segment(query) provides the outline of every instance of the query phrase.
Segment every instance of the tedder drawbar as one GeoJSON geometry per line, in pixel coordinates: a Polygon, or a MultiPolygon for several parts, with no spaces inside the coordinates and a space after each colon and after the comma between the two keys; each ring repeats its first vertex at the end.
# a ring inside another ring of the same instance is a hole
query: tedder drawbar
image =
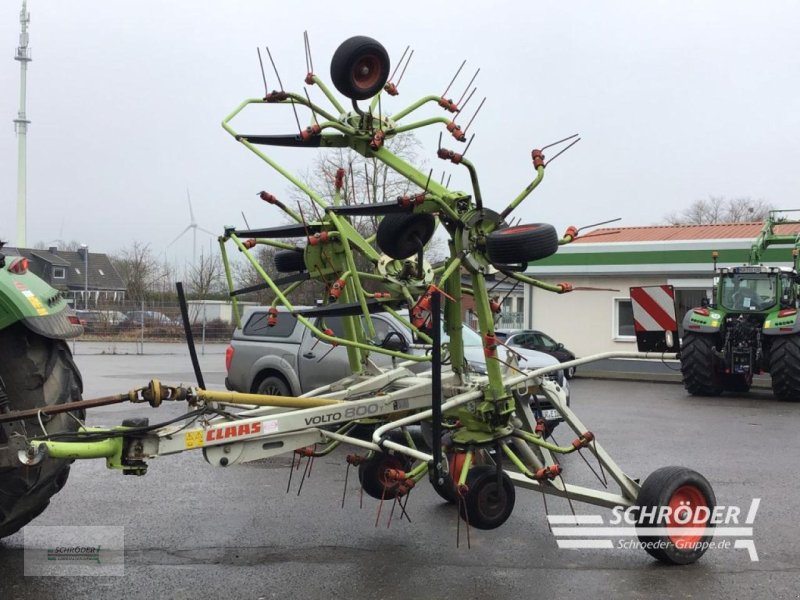
{"type": "Polygon", "coordinates": [[[441,497],[457,506],[468,526],[489,530],[501,526],[513,512],[516,487],[604,507],[641,507],[637,531],[649,553],[663,562],[687,564],[701,557],[714,530],[707,517],[716,500],[706,478],[682,466],[659,469],[641,484],[623,472],[566,403],[566,391],[546,373],[614,355],[647,356],[636,352],[599,355],[532,371],[495,336],[495,320],[501,305],[487,288],[487,275],[493,274],[560,294],[572,291],[570,283],[548,284],[523,274],[529,262],[549,256],[579,235],[573,226],[560,238],[549,224],[509,224],[510,215],[542,181],[548,164],[543,151],[558,144],[575,144],[576,135],[532,151],[535,178],[500,211],[485,206],[476,167],[466,156],[468,125],[458,124],[473,77],[458,102],[447,97],[457,75],[442,95],[428,95],[391,114],[382,104],[395,96],[411,55],[406,51],[391,76],[387,50],[372,37],[348,38],[334,53],[329,70],[333,86],[350,101],[343,104],[314,71],[306,36],[307,86],[315,86],[331,106],[313,103],[307,90],[297,94],[280,88],[261,97],[245,100],[221,123],[227,133],[297,187],[308,202],[292,208],[267,191],[259,196],[289,217],[291,224],[261,229],[226,228],[219,242],[237,320],[241,319],[236,298],[258,288],[273,295],[267,326],[274,326],[281,319],[297,319],[322,341],[346,348],[352,375],[297,398],[206,390],[197,366],[198,387],[165,385],[155,380],[143,388],[115,396],[0,413],[0,424],[16,423],[8,439],[24,465],[69,459],[106,458],[108,467],[139,476],[147,471],[146,459],[199,449],[210,464],[223,467],[287,453],[312,459],[347,443],[361,453],[346,456],[348,465],[358,466],[359,481],[366,494],[404,504],[413,487],[427,478],[441,497]],[[332,193],[326,197],[281,166],[263,147],[348,149],[384,165],[407,182],[412,192],[387,200],[357,198],[354,176],[343,166],[330,175],[332,193]],[[172,421],[151,426],[146,419],[132,419],[115,428],[82,427],[48,435],[41,416],[68,411],[79,417],[87,407],[126,401],[148,403],[155,408],[165,401],[186,402],[189,412],[172,421]],[[392,152],[392,138],[422,128],[439,128],[453,142],[466,145],[460,153],[439,144],[435,157],[468,170],[471,192],[452,190],[392,152]],[[287,105],[293,109],[299,132],[286,134],[243,134],[233,127],[241,111],[287,105]],[[471,297],[486,361],[479,373],[465,360],[462,336],[462,298],[471,297]],[[566,483],[569,466],[563,455],[587,452],[595,457],[603,490],[566,483]],[[412,331],[418,347],[410,348],[391,334],[379,340],[371,316],[380,310],[390,313],[412,331]],[[232,247],[242,253],[262,281],[245,289],[236,289],[227,251],[232,247]],[[575,434],[571,443],[559,446],[538,407],[543,396],[575,434]],[[324,302],[312,308],[294,307],[289,294],[305,284],[324,289],[324,302]],[[426,258],[434,232],[440,225],[447,234],[447,258],[434,265],[426,258]],[[254,252],[261,244],[274,248],[274,277],[267,272],[254,252]],[[425,446],[417,445],[408,428],[417,423],[428,433],[425,446]],[[345,335],[337,336],[325,323],[325,318],[341,317],[345,335]],[[391,368],[379,368],[370,357],[378,354],[391,356],[391,368]],[[371,234],[357,224],[366,219],[378,224],[371,234]],[[299,112],[307,114],[309,126],[300,126],[299,112]],[[437,108],[443,116],[416,116],[437,108]],[[618,490],[607,490],[610,478],[618,490]]]}

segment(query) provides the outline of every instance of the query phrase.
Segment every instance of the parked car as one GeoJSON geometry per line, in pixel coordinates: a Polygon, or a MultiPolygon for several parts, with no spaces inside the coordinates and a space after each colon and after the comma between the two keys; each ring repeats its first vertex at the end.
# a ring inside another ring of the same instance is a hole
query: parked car
{"type": "MultiPolygon", "coordinates": [[[[288,314],[281,314],[273,327],[268,326],[267,307],[248,308],[242,318],[243,327],[236,329],[226,353],[226,388],[233,391],[280,395],[298,395],[339,380],[351,374],[346,348],[342,346],[334,347],[314,336],[310,330],[288,314]]],[[[413,343],[409,330],[389,313],[379,313],[371,316],[376,333],[376,343],[385,342],[406,348],[413,343]]],[[[465,358],[470,368],[477,372],[485,372],[486,366],[481,336],[464,324],[463,331],[465,358]]],[[[558,364],[557,360],[547,354],[515,347],[521,358],[521,368],[531,369],[558,364]]],[[[341,317],[326,317],[325,323],[337,336],[344,337],[341,317]]],[[[376,352],[369,357],[381,366],[390,366],[391,357],[376,352]]],[[[568,390],[568,385],[561,370],[551,376],[568,390]]],[[[546,419],[556,418],[554,409],[543,406],[546,419]]],[[[507,360],[507,350],[500,345],[498,351],[500,360],[507,360]]]]}
{"type": "MultiPolygon", "coordinates": [[[[519,347],[546,353],[554,357],[560,362],[565,362],[573,360],[576,358],[575,354],[566,348],[563,343],[556,342],[553,338],[542,332],[537,330],[497,330],[495,333],[498,338],[504,341],[508,345],[514,347],[519,347]]],[[[572,366],[565,369],[565,374],[568,379],[572,378],[576,371],[576,367],[572,366]]]]}
{"type": "Polygon", "coordinates": [[[127,319],[125,324],[130,325],[141,326],[142,324],[146,325],[177,326],[179,322],[172,319],[163,313],[154,311],[131,311],[126,314],[127,319]]]}
{"type": "Polygon", "coordinates": [[[125,314],[119,311],[103,310],[83,310],[79,309],[74,312],[84,327],[85,332],[91,333],[101,331],[107,333],[128,319],[125,314]]]}

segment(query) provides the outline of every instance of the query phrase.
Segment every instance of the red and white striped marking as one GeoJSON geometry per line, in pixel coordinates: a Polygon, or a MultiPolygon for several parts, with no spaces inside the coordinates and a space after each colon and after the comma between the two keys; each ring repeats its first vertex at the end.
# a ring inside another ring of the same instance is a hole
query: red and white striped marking
{"type": "Polygon", "coordinates": [[[668,284],[660,286],[634,287],[630,289],[634,320],[634,327],[636,332],[660,331],[677,331],[677,326],[674,301],[674,288],[668,284]]]}

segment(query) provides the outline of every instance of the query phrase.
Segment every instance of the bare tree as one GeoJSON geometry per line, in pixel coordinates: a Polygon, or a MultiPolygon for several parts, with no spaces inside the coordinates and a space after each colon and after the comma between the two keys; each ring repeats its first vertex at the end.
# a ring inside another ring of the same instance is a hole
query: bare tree
{"type": "MultiPolygon", "coordinates": [[[[416,186],[374,157],[365,157],[348,148],[337,148],[323,153],[318,156],[311,170],[307,171],[303,179],[306,184],[328,202],[332,204],[335,193],[336,172],[341,168],[345,170],[344,187],[342,191],[342,204],[348,205],[394,201],[398,197],[416,190],[416,186]]],[[[419,140],[412,134],[402,134],[390,140],[386,145],[395,155],[412,164],[418,160],[420,144],[419,140]]],[[[296,210],[298,206],[306,219],[313,220],[320,216],[319,207],[314,203],[299,189],[293,188],[290,193],[291,201],[289,205],[296,210]]],[[[353,224],[363,235],[368,236],[374,233],[377,228],[378,221],[377,217],[353,217],[353,224]]]]}
{"type": "Polygon", "coordinates": [[[755,200],[749,197],[743,197],[727,199],[723,196],[709,196],[709,199],[697,200],[684,210],[667,214],[663,220],[670,225],[732,223],[755,222],[763,221],[769,211],[775,209],[771,204],[761,199],[755,200]]]}
{"type": "Polygon", "coordinates": [[[143,244],[137,241],[130,248],[123,250],[116,255],[111,256],[112,263],[126,284],[127,298],[132,301],[139,302],[144,301],[153,290],[154,285],[158,277],[158,269],[153,259],[149,244],[143,244]]]}
{"type": "Polygon", "coordinates": [[[223,279],[223,270],[221,261],[219,257],[215,255],[207,255],[201,252],[199,259],[188,271],[187,275],[188,291],[198,299],[203,300],[207,299],[210,295],[220,290],[223,279]]]}

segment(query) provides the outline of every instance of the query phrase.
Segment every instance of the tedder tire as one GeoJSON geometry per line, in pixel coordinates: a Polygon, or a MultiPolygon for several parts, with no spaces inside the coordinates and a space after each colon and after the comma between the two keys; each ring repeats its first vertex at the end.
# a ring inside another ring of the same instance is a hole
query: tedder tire
{"type": "Polygon", "coordinates": [[[408,258],[414,255],[428,243],[433,235],[436,227],[435,219],[432,215],[424,213],[416,214],[389,214],[382,219],[378,227],[376,235],[376,242],[381,251],[392,258],[400,260],[408,258]]]}
{"type": "Polygon", "coordinates": [[[795,402],[800,401],[800,335],[795,334],[773,338],[770,354],[770,372],[772,380],[772,386],[775,396],[782,400],[795,402]]]}
{"type": "Polygon", "coordinates": [[[488,235],[486,241],[487,256],[493,264],[518,264],[543,259],[555,253],[558,248],[558,236],[553,226],[549,224],[529,224],[499,229],[488,235]]]}
{"type": "Polygon", "coordinates": [[[698,334],[686,332],[684,335],[681,350],[681,370],[685,388],[690,394],[700,396],[716,396],[721,394],[723,387],[721,375],[714,352],[714,337],[706,334],[698,334]]]}
{"type": "Polygon", "coordinates": [[[293,273],[305,271],[306,267],[304,257],[304,251],[300,249],[295,250],[285,250],[277,251],[274,255],[273,260],[276,271],[282,273],[293,273]]]}
{"type": "Polygon", "coordinates": [[[709,482],[700,474],[688,468],[674,466],[657,469],[647,478],[641,488],[636,504],[638,508],[637,521],[638,536],[646,551],[657,560],[667,563],[684,565],[692,563],[699,559],[706,551],[713,534],[703,535],[695,530],[705,527],[712,528],[714,524],[710,517],[716,504],[716,498],[709,482]],[[687,534],[675,533],[648,536],[640,531],[652,527],[681,529],[689,528],[687,534]],[[704,507],[709,510],[696,510],[704,507]],[[669,507],[668,511],[663,508],[669,507]]]}
{"type": "Polygon", "coordinates": [[[509,517],[513,510],[515,502],[515,488],[509,477],[503,470],[500,474],[500,485],[498,485],[498,476],[497,467],[490,465],[479,465],[470,469],[466,479],[467,490],[460,505],[460,516],[471,526],[485,530],[494,529],[501,526],[509,517]]]}
{"type": "Polygon", "coordinates": [[[348,98],[355,100],[364,100],[372,97],[381,90],[389,77],[390,63],[388,54],[382,44],[372,38],[364,36],[355,36],[344,41],[337,49],[332,57],[330,69],[332,82],[338,91],[348,98]]]}
{"type": "MultiPolygon", "coordinates": [[[[82,382],[65,341],[46,338],[34,333],[18,322],[0,332],[0,371],[9,399],[9,410],[14,411],[67,403],[81,399],[82,382]]],[[[51,497],[64,486],[68,477],[71,461],[58,459],[46,458],[36,466],[0,467],[0,538],[13,534],[41,513],[47,506],[51,497]]],[[[41,418],[48,434],[78,430],[78,423],[66,413],[41,418]]],[[[44,435],[37,418],[22,421],[27,436],[44,435]]],[[[7,433],[0,427],[0,449],[7,444],[7,433]]],[[[75,411],[75,416],[82,420],[83,411],[75,411]]]]}
{"type": "Polygon", "coordinates": [[[376,499],[394,499],[397,495],[397,489],[393,482],[387,480],[385,474],[388,469],[407,470],[411,464],[409,459],[403,456],[382,453],[376,453],[366,461],[359,465],[359,481],[365,493],[376,499]]]}

